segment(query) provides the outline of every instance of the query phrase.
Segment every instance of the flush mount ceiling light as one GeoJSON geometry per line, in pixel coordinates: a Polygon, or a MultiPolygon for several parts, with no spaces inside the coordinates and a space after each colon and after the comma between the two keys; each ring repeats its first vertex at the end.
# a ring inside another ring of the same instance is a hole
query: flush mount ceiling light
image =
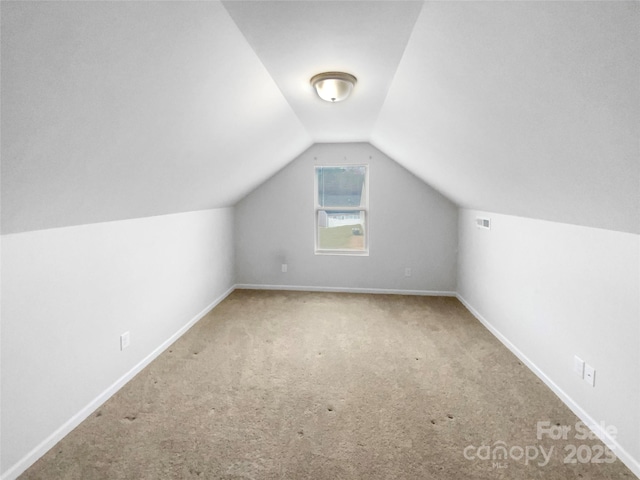
{"type": "Polygon", "coordinates": [[[316,90],[319,97],[328,102],[339,102],[345,100],[350,94],[357,80],[353,75],[341,72],[326,72],[315,75],[311,78],[310,83],[316,90]]]}

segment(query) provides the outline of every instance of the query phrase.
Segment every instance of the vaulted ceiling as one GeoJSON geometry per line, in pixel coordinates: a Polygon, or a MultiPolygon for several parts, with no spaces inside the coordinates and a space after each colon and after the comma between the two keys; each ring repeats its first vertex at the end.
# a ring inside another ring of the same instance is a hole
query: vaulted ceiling
{"type": "Polygon", "coordinates": [[[461,206],[568,223],[640,233],[640,3],[630,2],[240,1],[219,2],[1,2],[2,230],[10,233],[228,206],[232,205],[315,142],[370,142],[461,206]],[[359,78],[351,98],[341,104],[326,104],[317,97],[308,82],[311,75],[328,70],[344,70],[359,78]]]}

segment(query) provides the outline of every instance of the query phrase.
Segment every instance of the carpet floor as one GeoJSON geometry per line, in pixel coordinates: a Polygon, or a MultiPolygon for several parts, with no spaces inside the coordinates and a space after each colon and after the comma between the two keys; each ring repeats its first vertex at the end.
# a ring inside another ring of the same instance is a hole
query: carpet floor
{"type": "Polygon", "coordinates": [[[576,416],[526,367],[500,343],[455,298],[435,297],[237,290],[226,299],[23,474],[20,479],[368,479],[633,479],[637,478],[597,440],[575,440],[576,416]],[[566,440],[552,440],[547,433],[538,438],[538,421],[546,427],[567,426],[572,429],[566,440]]]}

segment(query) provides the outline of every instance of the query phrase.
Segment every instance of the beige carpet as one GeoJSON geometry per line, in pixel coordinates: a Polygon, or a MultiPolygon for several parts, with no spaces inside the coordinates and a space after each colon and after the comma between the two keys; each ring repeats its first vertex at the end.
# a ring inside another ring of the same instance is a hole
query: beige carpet
{"type": "Polygon", "coordinates": [[[536,439],[538,421],[575,428],[577,417],[453,298],[289,292],[236,291],[26,472],[23,479],[434,479],[605,479],[636,478],[621,462],[606,463],[608,456],[599,442],[592,441],[536,439]],[[595,462],[564,464],[571,451],[573,444],[583,461],[595,456],[595,462]],[[506,458],[491,459],[492,454],[505,454],[498,446],[507,447],[506,458]]]}

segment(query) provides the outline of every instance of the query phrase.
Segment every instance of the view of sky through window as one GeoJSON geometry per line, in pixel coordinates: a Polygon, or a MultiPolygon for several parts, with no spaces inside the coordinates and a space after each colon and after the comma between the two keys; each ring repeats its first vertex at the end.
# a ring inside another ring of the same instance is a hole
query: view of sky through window
{"type": "Polygon", "coordinates": [[[344,167],[319,167],[315,170],[318,177],[318,205],[321,207],[353,207],[362,206],[362,197],[366,174],[366,166],[346,166],[344,167]]]}

